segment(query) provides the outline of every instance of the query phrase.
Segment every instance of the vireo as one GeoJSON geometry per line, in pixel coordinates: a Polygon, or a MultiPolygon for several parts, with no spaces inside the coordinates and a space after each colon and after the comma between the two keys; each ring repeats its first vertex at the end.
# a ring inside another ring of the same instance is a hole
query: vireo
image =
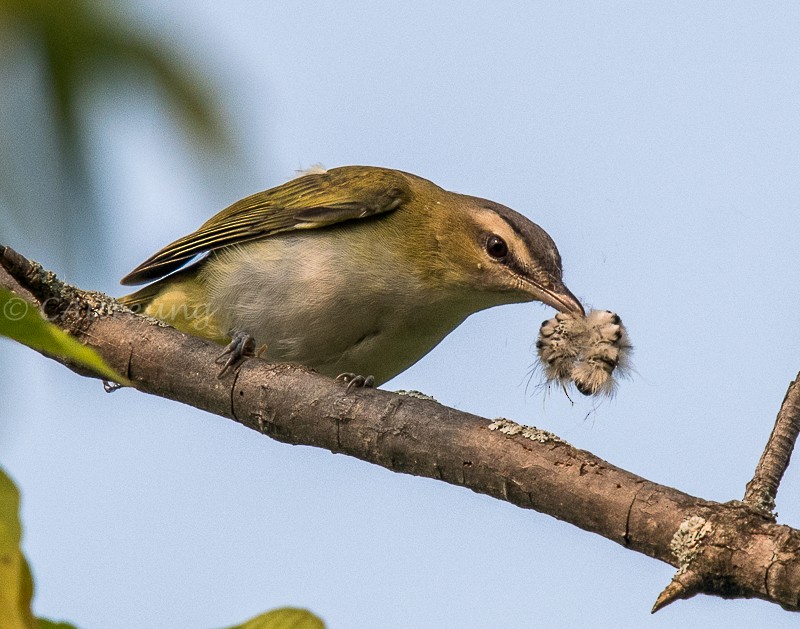
{"type": "Polygon", "coordinates": [[[330,376],[373,376],[375,385],[383,383],[415,363],[472,313],[497,305],[538,300],[559,310],[583,317],[583,307],[563,283],[561,259],[555,244],[544,230],[517,212],[488,200],[450,192],[418,176],[380,167],[349,166],[308,174],[236,202],[203,224],[198,230],[166,246],[122,279],[125,286],[159,280],[120,300],[135,310],[166,321],[180,330],[228,344],[228,366],[263,343],[267,360],[302,364],[330,376]],[[181,270],[196,255],[208,253],[204,258],[181,270]]]}

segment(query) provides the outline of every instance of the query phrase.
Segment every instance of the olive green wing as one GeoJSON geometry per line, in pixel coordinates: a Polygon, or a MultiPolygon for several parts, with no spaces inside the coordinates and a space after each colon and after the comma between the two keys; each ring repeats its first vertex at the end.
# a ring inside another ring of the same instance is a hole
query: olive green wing
{"type": "Polygon", "coordinates": [[[324,227],[340,222],[366,218],[395,210],[410,199],[411,191],[408,176],[398,171],[372,167],[349,166],[303,176],[277,187],[242,199],[214,216],[194,232],[168,245],[141,264],[121,280],[122,285],[134,285],[158,279],[180,268],[197,255],[224,247],[295,230],[324,227]]]}

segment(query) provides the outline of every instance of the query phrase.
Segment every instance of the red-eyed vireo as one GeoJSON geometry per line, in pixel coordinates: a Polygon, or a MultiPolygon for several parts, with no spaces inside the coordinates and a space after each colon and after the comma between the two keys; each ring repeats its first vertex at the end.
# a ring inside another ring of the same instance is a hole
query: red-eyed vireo
{"type": "Polygon", "coordinates": [[[190,234],[163,248],[121,280],[127,285],[159,280],[121,300],[136,310],[166,321],[182,331],[226,343],[234,360],[255,346],[265,345],[264,359],[302,364],[333,377],[344,373],[372,375],[376,384],[383,383],[415,363],[472,313],[500,304],[539,300],[561,311],[583,316],[583,307],[563,283],[561,259],[555,244],[545,231],[517,212],[488,200],[447,191],[429,181],[401,171],[365,166],[349,166],[308,174],[234,203],[190,234]],[[191,259],[206,252],[207,256],[178,272],[191,259]]]}

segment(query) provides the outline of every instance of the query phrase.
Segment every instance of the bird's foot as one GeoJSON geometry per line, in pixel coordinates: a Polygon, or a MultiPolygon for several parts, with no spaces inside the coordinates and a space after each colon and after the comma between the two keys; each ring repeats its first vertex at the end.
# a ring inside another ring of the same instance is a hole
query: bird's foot
{"type": "Polygon", "coordinates": [[[373,388],[375,383],[374,377],[372,375],[368,376],[364,376],[347,372],[337,376],[336,380],[343,382],[347,385],[346,392],[348,392],[354,388],[373,388]]]}
{"type": "MultiPolygon", "coordinates": [[[[237,332],[232,337],[231,341],[220,355],[216,358],[215,363],[223,366],[217,378],[222,378],[230,369],[237,370],[240,366],[245,358],[256,356],[255,338],[245,332],[237,332]]],[[[262,353],[263,349],[262,347],[258,353],[262,353]]]]}

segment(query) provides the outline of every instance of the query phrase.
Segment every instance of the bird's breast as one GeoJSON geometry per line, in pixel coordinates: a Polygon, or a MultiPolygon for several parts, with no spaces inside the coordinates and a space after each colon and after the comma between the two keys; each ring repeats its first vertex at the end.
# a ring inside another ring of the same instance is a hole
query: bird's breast
{"type": "Polygon", "coordinates": [[[341,229],[273,237],[224,250],[207,262],[204,272],[210,303],[225,328],[232,332],[247,332],[267,347],[265,357],[269,360],[301,363],[332,377],[344,372],[373,375],[378,383],[382,383],[416,362],[471,313],[479,309],[469,298],[427,285],[395,259],[388,247],[372,234],[343,246],[341,229]]]}

